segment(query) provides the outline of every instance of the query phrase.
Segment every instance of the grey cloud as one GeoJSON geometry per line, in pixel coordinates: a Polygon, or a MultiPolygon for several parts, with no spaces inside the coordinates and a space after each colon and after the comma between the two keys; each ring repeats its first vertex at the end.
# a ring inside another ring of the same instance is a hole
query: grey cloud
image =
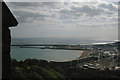
{"type": "Polygon", "coordinates": [[[74,7],[70,8],[74,11],[73,12],[85,13],[87,16],[92,16],[90,17],[94,16],[99,15],[103,12],[104,12],[104,10],[95,8],[96,7],[87,6],[89,5],[85,5],[81,7],[74,7]]]}
{"type": "Polygon", "coordinates": [[[43,7],[54,8],[58,7],[61,3],[59,2],[40,2],[39,4],[43,7]]]}
{"type": "Polygon", "coordinates": [[[56,8],[57,7],[62,3],[58,2],[10,2],[10,4],[11,4],[18,7],[40,7],[45,8],[43,7],[48,8],[56,8]]]}
{"type": "Polygon", "coordinates": [[[117,11],[117,7],[114,7],[116,6],[112,3],[106,4],[108,3],[102,3],[97,6],[104,9],[107,9],[111,11],[117,11]]]}
{"type": "Polygon", "coordinates": [[[97,23],[98,24],[76,24],[77,27],[81,27],[94,28],[98,28],[99,29],[101,27],[106,27],[104,26],[108,27],[112,26],[113,27],[117,27],[119,25],[116,23],[105,23],[101,24],[97,23]]]}
{"type": "Polygon", "coordinates": [[[44,20],[44,17],[48,17],[48,15],[41,14],[37,13],[33,13],[25,11],[14,11],[14,13],[16,16],[20,16],[16,18],[18,19],[17,20],[21,23],[27,22],[27,19],[31,17],[32,17],[32,19],[28,21],[32,21],[36,19],[37,18],[39,18],[39,20],[44,20]]]}
{"type": "MultiPolygon", "coordinates": [[[[14,14],[16,15],[19,22],[19,27],[15,29],[17,30],[12,29],[13,34],[12,32],[13,37],[42,37],[40,36],[46,37],[50,37],[54,35],[54,37],[77,37],[79,38],[86,37],[86,38],[90,36],[90,34],[95,36],[95,37],[99,38],[99,36],[93,31],[96,31],[96,33],[100,33],[101,35],[100,39],[107,38],[102,36],[108,33],[107,31],[112,34],[113,31],[116,31],[112,29],[116,29],[117,24],[114,22],[118,19],[113,17],[116,17],[116,15],[111,15],[117,12],[114,11],[114,8],[110,9],[109,10],[110,6],[111,6],[115,7],[112,5],[107,5],[103,7],[96,5],[98,4],[91,5],[91,3],[89,4],[82,4],[82,5],[75,3],[71,5],[72,4],[64,4],[64,6],[58,4],[62,4],[60,3],[52,3],[54,2],[48,3],[49,2],[43,3],[31,3],[33,2],[25,3],[21,3],[17,2],[19,3],[12,3],[12,8],[11,8],[14,14]],[[22,23],[28,23],[26,24],[20,24],[22,23]],[[107,15],[103,15],[106,14],[108,14],[107,15]],[[98,17],[93,17],[96,16],[98,17]],[[60,20],[61,22],[58,21],[60,20]],[[102,19],[101,17],[102,15],[102,19]],[[86,32],[87,30],[87,34],[86,32]],[[108,15],[109,14],[109,17],[108,15]]],[[[108,36],[107,34],[106,36],[108,36]]]]}
{"type": "Polygon", "coordinates": [[[34,7],[39,6],[41,5],[37,2],[8,2],[9,5],[9,3],[17,7],[29,7],[33,6],[34,7]]]}
{"type": "Polygon", "coordinates": [[[105,11],[102,9],[93,8],[87,5],[83,5],[85,6],[79,7],[72,6],[70,10],[66,9],[64,9],[60,10],[60,13],[72,16],[74,16],[78,17],[84,15],[92,17],[95,16],[99,15],[103,12],[105,11]]]}
{"type": "Polygon", "coordinates": [[[8,2],[8,4],[12,10],[12,12],[13,12],[16,17],[17,15],[17,18],[20,23],[27,22],[28,18],[31,18],[35,20],[37,18],[39,18],[39,20],[46,20],[43,18],[47,17],[51,17],[49,16],[54,17],[59,16],[57,14],[52,12],[50,14],[50,9],[48,8],[56,8],[57,5],[61,3],[55,2],[8,2]]]}
{"type": "Polygon", "coordinates": [[[66,14],[68,15],[72,13],[72,10],[65,9],[61,9],[59,12],[63,14],[63,15],[66,14]]]}
{"type": "Polygon", "coordinates": [[[65,14],[70,16],[74,16],[79,17],[83,15],[91,17],[102,15],[106,14],[110,14],[111,15],[117,12],[117,8],[114,4],[110,3],[105,3],[107,4],[103,3],[99,3],[99,6],[98,4],[97,6],[98,3],[94,3],[94,5],[93,5],[89,3],[89,4],[84,5],[80,6],[79,5],[77,6],[72,5],[70,8],[71,9],[68,9],[64,8],[59,11],[60,13],[65,14]]]}
{"type": "Polygon", "coordinates": [[[111,18],[111,21],[116,21],[117,23],[118,19],[119,18],[111,18]]]}

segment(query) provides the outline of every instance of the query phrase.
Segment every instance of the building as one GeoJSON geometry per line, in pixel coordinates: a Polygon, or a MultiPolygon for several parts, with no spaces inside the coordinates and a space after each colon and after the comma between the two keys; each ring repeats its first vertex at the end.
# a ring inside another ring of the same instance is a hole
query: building
{"type": "Polygon", "coordinates": [[[2,75],[2,79],[7,80],[9,80],[11,71],[11,61],[10,52],[10,48],[11,38],[10,31],[9,27],[16,26],[18,25],[18,22],[17,21],[7,6],[4,2],[0,2],[2,3],[2,6],[1,5],[0,7],[2,7],[2,75]]]}

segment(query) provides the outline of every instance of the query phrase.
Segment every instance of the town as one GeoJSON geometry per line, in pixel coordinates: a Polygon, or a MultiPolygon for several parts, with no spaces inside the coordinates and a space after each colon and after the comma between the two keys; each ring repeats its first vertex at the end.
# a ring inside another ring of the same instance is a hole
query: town
{"type": "MultiPolygon", "coordinates": [[[[118,43],[120,42],[116,43],[118,42],[115,43],[107,44],[91,45],[81,45],[80,47],[76,46],[73,46],[66,48],[63,49],[70,49],[75,50],[73,49],[79,50],[83,50],[83,52],[81,56],[75,60],[65,62],[53,62],[55,61],[51,62],[58,65],[60,63],[60,64],[62,63],[67,66],[69,66],[67,65],[71,66],[71,68],[77,67],[78,68],[91,69],[106,70],[104,69],[115,70],[120,70],[120,64],[119,62],[120,58],[120,54],[118,46],[119,47],[118,43]]],[[[61,48],[57,48],[55,49],[59,49],[61,48]]]]}

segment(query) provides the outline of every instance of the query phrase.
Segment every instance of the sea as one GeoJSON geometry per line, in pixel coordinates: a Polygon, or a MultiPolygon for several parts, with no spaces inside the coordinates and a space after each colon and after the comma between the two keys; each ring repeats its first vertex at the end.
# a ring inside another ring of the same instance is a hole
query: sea
{"type": "MultiPolygon", "coordinates": [[[[11,46],[11,55],[12,59],[16,59],[18,61],[24,61],[24,60],[29,58],[30,59],[37,59],[42,60],[53,61],[60,62],[69,61],[77,59],[81,55],[83,51],[81,50],[60,50],[50,49],[46,49],[30,48],[21,48],[18,46],[11,46]]],[[[60,44],[65,45],[63,44],[70,45],[84,45],[88,44],[90,45],[96,43],[111,43],[114,41],[105,41],[99,40],[101,41],[97,40],[86,40],[78,39],[62,38],[12,38],[11,43],[11,45],[20,45],[29,44],[27,45],[34,44],[58,44],[62,45],[60,44]]]]}

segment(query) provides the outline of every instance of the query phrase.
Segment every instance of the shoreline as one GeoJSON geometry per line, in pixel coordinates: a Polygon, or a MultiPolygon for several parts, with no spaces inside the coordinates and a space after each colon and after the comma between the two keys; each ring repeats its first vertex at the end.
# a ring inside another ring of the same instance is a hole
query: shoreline
{"type": "MultiPolygon", "coordinates": [[[[88,57],[93,51],[94,50],[86,49],[79,48],[69,47],[60,48],[56,48],[44,47],[45,48],[38,47],[34,47],[22,46],[18,46],[21,48],[29,48],[42,49],[47,49],[60,50],[80,50],[81,51],[81,50],[83,51],[79,54],[81,55],[77,55],[79,56],[74,60],[80,60],[80,59],[88,57]]],[[[62,61],[65,62],[67,61],[62,61]]]]}
{"type": "Polygon", "coordinates": [[[81,59],[89,56],[93,51],[91,50],[83,50],[83,51],[79,57],[79,58],[76,59],[81,59]]]}

